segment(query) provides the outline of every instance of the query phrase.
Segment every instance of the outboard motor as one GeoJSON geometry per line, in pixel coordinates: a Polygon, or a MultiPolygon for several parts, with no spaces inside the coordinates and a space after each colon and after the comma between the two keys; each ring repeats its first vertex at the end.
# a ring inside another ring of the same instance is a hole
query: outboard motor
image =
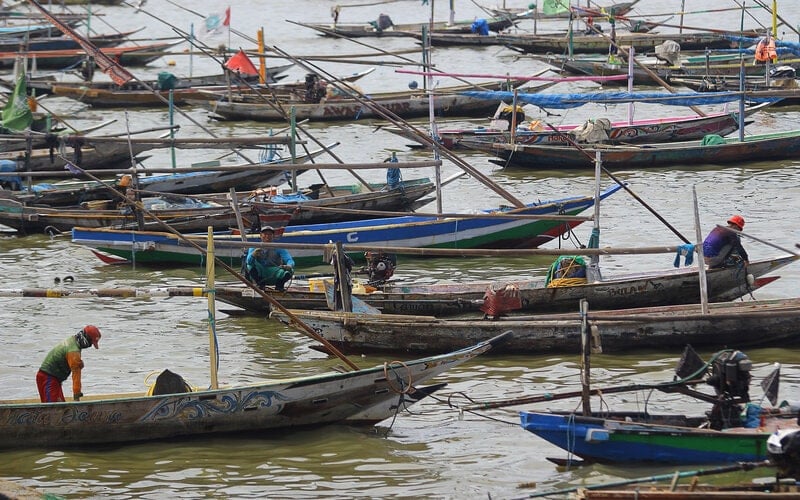
{"type": "Polygon", "coordinates": [[[740,426],[741,404],[749,402],[749,385],[752,377],[751,375],[752,363],[748,356],[740,351],[729,351],[722,354],[716,359],[711,367],[711,373],[706,382],[714,388],[718,398],[711,411],[709,417],[711,427],[718,430],[729,427],[740,426]]]}
{"type": "Polygon", "coordinates": [[[392,254],[387,254],[380,252],[374,252],[366,251],[365,256],[367,264],[363,270],[368,273],[368,285],[383,285],[393,275],[397,262],[396,255],[392,254]]]}
{"type": "Polygon", "coordinates": [[[780,430],[771,435],[767,441],[767,451],[769,459],[777,468],[779,477],[789,478],[793,478],[800,482],[800,429],[789,429],[785,430],[780,430]]]}

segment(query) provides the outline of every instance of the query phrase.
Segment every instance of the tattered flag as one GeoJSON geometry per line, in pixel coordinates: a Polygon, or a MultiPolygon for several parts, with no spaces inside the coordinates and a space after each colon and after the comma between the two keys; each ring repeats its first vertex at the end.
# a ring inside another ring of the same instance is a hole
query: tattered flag
{"type": "Polygon", "coordinates": [[[780,364],[776,362],[775,368],[760,384],[765,396],[774,407],[777,403],[780,378],[780,364]]]}

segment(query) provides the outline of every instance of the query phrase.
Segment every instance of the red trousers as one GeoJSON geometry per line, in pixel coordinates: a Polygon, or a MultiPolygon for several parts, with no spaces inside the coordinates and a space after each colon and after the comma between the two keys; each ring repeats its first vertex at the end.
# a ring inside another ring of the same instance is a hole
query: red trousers
{"type": "Polygon", "coordinates": [[[57,378],[45,372],[39,370],[36,375],[36,381],[41,402],[64,402],[65,400],[62,389],[62,384],[57,378]]]}

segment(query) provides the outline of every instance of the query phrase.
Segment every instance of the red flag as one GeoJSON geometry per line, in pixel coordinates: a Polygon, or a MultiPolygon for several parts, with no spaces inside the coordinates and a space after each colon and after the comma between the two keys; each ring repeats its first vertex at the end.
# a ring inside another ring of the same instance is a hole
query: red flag
{"type": "Polygon", "coordinates": [[[254,76],[259,74],[259,72],[248,57],[244,51],[241,48],[238,53],[232,57],[225,63],[225,67],[230,70],[238,72],[244,75],[249,75],[254,76]]]}
{"type": "Polygon", "coordinates": [[[134,76],[101,51],[93,44],[56,18],[47,10],[40,5],[37,0],[27,0],[32,4],[55,26],[63,33],[69,36],[79,44],[87,54],[93,57],[98,67],[112,79],[117,85],[123,85],[129,81],[134,79],[134,76]]]}

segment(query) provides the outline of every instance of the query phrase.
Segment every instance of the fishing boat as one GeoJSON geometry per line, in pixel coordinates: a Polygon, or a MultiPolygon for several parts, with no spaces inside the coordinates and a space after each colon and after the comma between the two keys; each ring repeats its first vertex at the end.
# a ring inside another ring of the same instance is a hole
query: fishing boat
{"type": "MultiPolygon", "coordinates": [[[[593,206],[595,202],[594,196],[579,196],[530,204],[522,208],[483,212],[498,217],[488,217],[464,215],[456,217],[414,216],[379,218],[369,220],[292,226],[287,227],[280,241],[281,247],[290,248],[296,265],[317,265],[322,261],[325,245],[340,242],[357,248],[345,250],[360,259],[364,250],[382,247],[425,248],[534,248],[554,239],[582,222],[578,220],[552,220],[549,216],[574,216],[593,206]],[[513,218],[517,215],[548,216],[544,219],[533,218],[513,218]]],[[[125,259],[134,259],[139,263],[186,265],[196,265],[202,261],[202,256],[195,248],[187,246],[171,233],[141,231],[137,232],[75,227],[72,231],[72,242],[125,259]]],[[[214,237],[218,256],[232,265],[239,265],[241,258],[240,235],[220,234],[214,237]]],[[[600,199],[604,199],[622,188],[618,184],[601,191],[600,199]]],[[[249,241],[258,242],[258,235],[251,235],[249,241]]]]}
{"type": "MultiPolygon", "coordinates": [[[[487,291],[512,290],[518,302],[504,312],[550,313],[574,311],[578,302],[585,298],[595,309],[617,309],[695,303],[700,301],[700,288],[697,268],[674,268],[652,272],[621,275],[595,282],[548,287],[544,279],[446,284],[416,285],[388,282],[357,293],[356,297],[385,314],[408,315],[447,316],[498,308],[487,291]]],[[[708,269],[706,274],[708,299],[713,302],[731,301],[753,292],[779,278],[768,275],[795,261],[796,257],[780,257],[750,262],[747,272],[753,276],[752,285],[740,270],[733,268],[708,269]]],[[[288,308],[325,310],[329,309],[325,294],[299,285],[287,287],[285,292],[275,292],[275,296],[288,308]]],[[[229,287],[228,292],[219,296],[219,300],[251,312],[265,314],[271,310],[265,301],[248,290],[229,287]]]]}
{"type": "MultiPolygon", "coordinates": [[[[22,57],[36,60],[37,67],[41,69],[47,68],[54,69],[64,68],[80,64],[86,57],[85,49],[62,49],[60,50],[48,50],[0,52],[0,67],[7,68],[12,68],[17,58],[22,57]]],[[[105,47],[98,49],[104,54],[112,58],[120,64],[127,67],[134,66],[143,66],[164,56],[168,49],[174,46],[177,42],[163,42],[143,45],[128,46],[105,47]]]]}
{"type": "Polygon", "coordinates": [[[697,428],[706,420],[702,418],[687,419],[681,424],[666,424],[588,417],[572,414],[552,414],[539,412],[525,411],[520,413],[522,428],[588,462],[621,464],[626,463],[700,464],[762,461],[767,459],[767,439],[778,429],[796,426],[796,414],[770,419],[768,427],[747,429],[739,427],[723,430],[697,428]]]}
{"type": "MultiPolygon", "coordinates": [[[[493,111],[497,107],[496,103],[463,95],[459,92],[477,88],[487,90],[516,87],[526,82],[522,80],[510,80],[437,88],[435,92],[434,109],[437,116],[482,116],[493,111]]],[[[285,106],[293,106],[297,120],[303,119],[332,121],[339,120],[356,120],[370,118],[383,118],[378,112],[358,99],[344,95],[336,95],[329,98],[325,97],[318,102],[306,102],[302,100],[290,100],[280,103],[285,106]]],[[[273,102],[257,101],[232,101],[215,96],[205,99],[188,99],[188,104],[206,108],[217,118],[228,120],[285,121],[282,109],[273,102]]],[[[403,118],[428,116],[430,112],[429,97],[424,89],[394,92],[372,93],[368,98],[370,102],[380,106],[403,118]]],[[[551,85],[552,83],[528,91],[535,92],[551,85]]]]}
{"type": "Polygon", "coordinates": [[[580,149],[570,146],[527,144],[486,143],[464,139],[462,144],[473,149],[489,153],[501,159],[491,161],[503,165],[511,165],[528,168],[546,169],[593,168],[595,154],[600,152],[605,168],[639,168],[706,164],[740,164],[744,162],[776,160],[797,157],[800,153],[800,130],[746,136],[742,142],[737,138],[724,138],[717,136],[714,141],[704,140],[634,145],[615,145],[593,144],[581,145],[580,149]]]}
{"type": "Polygon", "coordinates": [[[591,17],[591,16],[602,17],[607,17],[611,12],[615,16],[623,16],[630,12],[639,0],[627,2],[617,2],[606,5],[594,5],[591,7],[587,7],[576,5],[569,5],[568,8],[558,9],[558,11],[545,13],[542,9],[491,7],[485,9],[499,17],[502,16],[515,15],[527,19],[545,20],[558,19],[568,19],[572,16],[591,17]]]}
{"type": "MultiPolygon", "coordinates": [[[[704,116],[681,116],[610,122],[610,127],[606,132],[610,143],[651,143],[681,141],[702,138],[709,134],[724,136],[736,131],[739,125],[738,113],[711,113],[704,116]]],[[[441,144],[448,149],[466,149],[461,140],[478,141],[488,143],[511,141],[510,125],[501,128],[494,119],[489,127],[441,129],[437,129],[441,144]]],[[[555,130],[549,130],[543,125],[533,121],[524,126],[518,127],[513,135],[515,143],[526,144],[570,145],[568,137],[576,141],[574,132],[585,126],[573,124],[555,126],[555,130]],[[536,129],[531,130],[530,125],[536,129]]],[[[415,141],[419,140],[417,136],[406,129],[397,127],[383,127],[382,129],[415,141]]],[[[749,107],[746,111],[746,117],[770,105],[766,103],[761,105],[749,107]]]]}
{"type": "Polygon", "coordinates": [[[0,400],[0,430],[4,437],[0,442],[0,448],[56,448],[162,440],[170,438],[207,436],[224,433],[276,432],[328,424],[372,425],[394,415],[406,405],[412,404],[445,385],[416,386],[489,350],[503,339],[499,338],[445,355],[402,362],[403,370],[387,370],[386,365],[346,372],[337,371],[284,380],[264,380],[241,385],[196,390],[186,385],[185,391],[159,390],[158,380],[150,390],[137,393],[84,396],[81,400],[58,403],[41,403],[37,400],[0,400]]]}
{"type": "MultiPolygon", "coordinates": [[[[276,186],[291,180],[291,157],[278,155],[273,160],[249,165],[250,168],[243,168],[232,170],[202,170],[159,175],[138,174],[136,182],[140,190],[150,193],[166,193],[186,195],[220,192],[227,192],[232,188],[240,192],[252,190],[266,186],[276,186]],[[282,165],[287,165],[287,170],[258,169],[259,166],[282,165]]],[[[53,206],[76,205],[90,201],[110,199],[109,186],[124,188],[119,184],[133,185],[131,174],[106,181],[66,181],[36,184],[27,189],[23,184],[24,172],[5,172],[0,177],[0,181],[6,190],[5,195],[21,203],[53,206]]],[[[295,158],[294,164],[303,164],[323,154],[327,149],[321,148],[295,158]]],[[[219,162],[203,164],[207,169],[220,166],[219,162]]],[[[306,172],[303,168],[294,170],[296,176],[306,172]]],[[[339,143],[331,143],[325,148],[330,149],[336,147],[339,143]]]]}
{"type": "MultiPolygon", "coordinates": [[[[10,199],[0,198],[0,223],[13,229],[22,234],[60,233],[70,231],[74,226],[93,227],[134,228],[160,230],[164,228],[160,221],[164,222],[177,231],[186,232],[199,232],[211,226],[218,230],[225,230],[237,226],[236,212],[228,205],[221,205],[217,203],[171,195],[167,196],[142,198],[141,202],[145,208],[156,216],[158,221],[146,214],[142,215],[143,225],[139,226],[136,213],[128,205],[109,202],[104,204],[107,208],[64,207],[54,208],[34,206],[26,206],[10,199]]],[[[258,214],[248,207],[241,215],[248,228],[258,223],[258,214]]],[[[286,214],[287,221],[292,215],[286,214]]]]}
{"type": "MultiPolygon", "coordinates": [[[[601,35],[547,35],[513,34],[504,33],[497,37],[505,45],[519,52],[541,54],[553,53],[558,54],[571,53],[584,53],[607,54],[609,49],[610,37],[601,35]]],[[[682,50],[726,49],[736,45],[729,37],[736,36],[759,36],[754,32],[725,32],[675,33],[616,33],[616,45],[624,47],[633,47],[637,53],[651,52],[658,46],[669,40],[679,43],[682,50]]]]}
{"type": "Polygon", "coordinates": [[[36,172],[63,171],[68,161],[86,169],[105,169],[118,167],[120,162],[126,162],[130,165],[131,159],[158,146],[153,143],[134,143],[129,144],[122,139],[112,142],[93,142],[91,137],[81,138],[75,137],[71,139],[65,139],[61,142],[67,148],[71,147],[72,151],[63,156],[54,153],[48,148],[32,149],[28,155],[25,150],[0,152],[0,159],[18,163],[20,172],[15,175],[20,175],[25,171],[36,172]]]}
{"type": "MultiPolygon", "coordinates": [[[[295,23],[301,26],[315,30],[324,36],[334,36],[350,38],[369,37],[409,37],[421,32],[423,24],[433,33],[471,33],[474,20],[450,22],[442,21],[430,23],[426,21],[418,23],[395,24],[389,19],[383,23],[387,27],[383,28],[379,24],[382,20],[380,19],[372,22],[356,23],[295,23]]],[[[524,17],[520,14],[486,19],[489,31],[499,32],[513,26],[524,17]]]]}
{"type": "MultiPolygon", "coordinates": [[[[514,335],[495,353],[512,354],[580,353],[582,317],[577,313],[538,314],[531,316],[510,316],[491,319],[481,318],[465,318],[443,319],[422,316],[352,313],[337,311],[292,311],[295,315],[343,352],[355,353],[372,352],[444,352],[490,338],[502,331],[512,331],[514,335]]],[[[782,346],[800,339],[796,325],[800,315],[800,298],[773,300],[717,303],[709,305],[709,313],[702,314],[700,304],[690,304],[609,310],[595,310],[587,315],[590,327],[598,334],[603,352],[620,352],[637,349],[676,349],[686,345],[714,347],[735,346],[782,346]]],[[[286,321],[282,312],[272,312],[273,317],[286,321]]]]}
{"type": "MultiPolygon", "coordinates": [[[[186,104],[188,99],[202,99],[210,94],[221,95],[238,95],[242,93],[253,95],[261,94],[271,96],[273,92],[297,91],[304,89],[305,81],[289,82],[277,82],[276,78],[281,79],[286,75],[275,75],[268,73],[270,77],[266,85],[261,85],[257,81],[231,84],[231,82],[203,83],[197,78],[185,80],[179,79],[177,84],[167,90],[156,84],[149,89],[141,85],[128,84],[122,88],[110,86],[100,86],[81,84],[50,84],[49,92],[56,96],[66,97],[96,107],[152,107],[167,106],[170,96],[174,105],[186,104]]],[[[342,77],[340,81],[353,82],[373,72],[374,67],[367,70],[342,77]]],[[[213,78],[207,77],[203,80],[211,82],[213,78]]],[[[287,70],[292,65],[286,65],[287,70]]]]}
{"type": "MultiPolygon", "coordinates": [[[[391,187],[387,184],[369,183],[366,189],[363,185],[331,186],[320,184],[311,186],[304,192],[296,192],[285,194],[270,194],[253,193],[243,200],[260,213],[268,214],[273,212],[291,213],[290,225],[317,224],[355,220],[362,220],[387,216],[387,212],[411,212],[431,202],[433,198],[426,196],[434,192],[437,187],[427,177],[418,179],[402,180],[395,186],[391,187]]],[[[459,173],[449,179],[453,180],[463,175],[459,173]]],[[[443,180],[441,186],[446,185],[449,181],[443,180]]]]}

